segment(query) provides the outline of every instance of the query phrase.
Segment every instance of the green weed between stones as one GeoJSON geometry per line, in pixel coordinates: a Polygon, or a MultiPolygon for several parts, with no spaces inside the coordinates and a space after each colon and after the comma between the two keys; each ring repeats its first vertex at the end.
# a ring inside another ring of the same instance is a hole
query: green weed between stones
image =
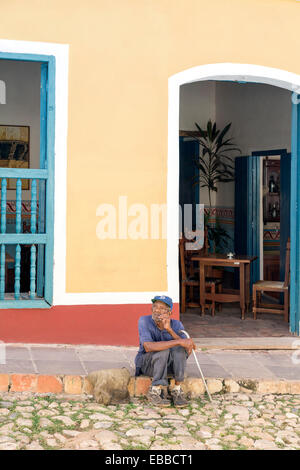
{"type": "Polygon", "coordinates": [[[32,420],[33,424],[31,428],[32,432],[34,433],[38,433],[40,430],[40,425],[39,427],[40,419],[40,418],[36,411],[32,413],[32,420]]]}
{"type": "Polygon", "coordinates": [[[59,450],[62,446],[58,444],[55,446],[51,446],[47,443],[45,438],[41,437],[40,436],[39,441],[40,445],[42,446],[44,450],[59,450]]]}
{"type": "Polygon", "coordinates": [[[138,407],[137,405],[133,403],[128,403],[130,404],[126,404],[124,409],[118,408],[122,410],[120,411],[123,411],[124,415],[125,418],[129,413],[131,411],[137,408],[138,407]]]}
{"type": "Polygon", "coordinates": [[[249,449],[245,446],[241,444],[238,444],[236,448],[234,449],[237,450],[247,450],[249,449]]]}
{"type": "Polygon", "coordinates": [[[123,450],[148,450],[149,448],[149,447],[142,445],[127,444],[127,445],[122,446],[123,450]]]}

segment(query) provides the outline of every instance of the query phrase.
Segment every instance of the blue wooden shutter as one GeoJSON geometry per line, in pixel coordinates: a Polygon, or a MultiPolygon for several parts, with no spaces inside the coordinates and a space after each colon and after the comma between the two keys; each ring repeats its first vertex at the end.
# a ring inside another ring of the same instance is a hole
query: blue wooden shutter
{"type": "Polygon", "coordinates": [[[291,184],[291,153],[286,153],[281,155],[280,164],[280,280],[284,282],[285,274],[285,270],[286,248],[287,241],[290,236],[290,206],[291,184]]]}
{"type": "MultiPolygon", "coordinates": [[[[46,152],[47,130],[47,97],[48,75],[48,64],[43,63],[41,66],[40,101],[40,168],[45,169],[46,167],[46,152]]],[[[45,280],[44,266],[45,252],[44,245],[38,245],[37,266],[37,294],[40,298],[43,296],[45,280]]],[[[40,180],[39,189],[38,233],[45,233],[45,183],[40,180]]]]}
{"type": "Polygon", "coordinates": [[[257,260],[251,263],[251,284],[260,279],[260,165],[261,157],[257,156],[247,157],[248,165],[248,209],[247,207],[248,220],[247,255],[253,256],[257,256],[257,260]]]}
{"type": "Polygon", "coordinates": [[[300,111],[299,106],[300,95],[293,94],[294,99],[292,106],[292,131],[291,154],[291,227],[291,272],[290,295],[290,331],[299,335],[300,307],[299,289],[300,277],[300,242],[299,237],[300,231],[299,209],[300,197],[300,190],[299,186],[300,176],[300,148],[299,144],[300,136],[300,111]]]}
{"type": "MultiPolygon", "coordinates": [[[[238,255],[246,255],[257,256],[258,258],[255,262],[251,263],[251,284],[259,279],[259,257],[260,253],[259,246],[259,212],[260,208],[259,199],[260,177],[260,157],[252,156],[243,156],[235,158],[235,228],[234,239],[235,253],[238,255]]],[[[237,288],[237,278],[235,284],[237,288]]]]}
{"type": "Polygon", "coordinates": [[[193,228],[195,228],[196,220],[196,206],[199,202],[199,185],[193,186],[193,178],[197,176],[198,172],[197,168],[194,163],[194,157],[199,155],[199,145],[197,141],[188,139],[184,137],[180,137],[180,165],[179,188],[179,203],[182,209],[182,214],[183,216],[184,204],[193,204],[193,228]]]}

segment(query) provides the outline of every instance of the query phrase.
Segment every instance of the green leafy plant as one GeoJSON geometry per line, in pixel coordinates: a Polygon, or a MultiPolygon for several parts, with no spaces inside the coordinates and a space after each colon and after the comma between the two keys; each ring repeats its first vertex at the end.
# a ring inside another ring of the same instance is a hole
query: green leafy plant
{"type": "Polygon", "coordinates": [[[209,241],[211,241],[213,245],[213,251],[216,253],[222,253],[225,249],[229,248],[230,244],[231,238],[228,233],[224,228],[222,228],[218,220],[216,220],[216,222],[215,226],[210,226],[208,229],[208,233],[209,241]]]}
{"type": "Polygon", "coordinates": [[[209,220],[211,207],[211,196],[212,192],[218,192],[218,183],[225,183],[234,181],[234,159],[229,155],[235,152],[241,153],[240,149],[236,147],[232,138],[228,138],[227,135],[232,123],[227,124],[222,130],[218,129],[216,123],[209,120],[205,130],[200,127],[199,124],[195,123],[197,131],[187,133],[199,143],[199,156],[194,156],[194,163],[198,170],[198,175],[194,177],[192,182],[193,186],[200,185],[200,187],[208,189],[209,203],[209,213],[205,217],[205,225],[208,229],[208,237],[210,245],[214,252],[220,252],[229,247],[231,238],[226,230],[222,227],[217,219],[215,226],[209,224],[209,220]]]}
{"type": "Polygon", "coordinates": [[[193,178],[193,185],[199,185],[204,188],[207,186],[209,198],[209,204],[211,208],[211,192],[218,192],[218,183],[222,182],[226,183],[234,180],[234,161],[227,153],[240,152],[233,142],[232,138],[227,138],[226,135],[231,127],[231,123],[227,124],[222,130],[217,129],[216,123],[209,120],[207,124],[206,130],[202,129],[196,122],[195,125],[198,131],[191,131],[187,134],[194,138],[199,144],[199,156],[194,156],[194,162],[199,171],[198,175],[193,178]]]}
{"type": "Polygon", "coordinates": [[[232,240],[230,236],[226,230],[222,226],[217,218],[215,225],[210,225],[209,222],[210,214],[210,210],[204,214],[204,226],[207,227],[207,234],[209,245],[211,249],[214,253],[221,253],[229,247],[232,240]]]}

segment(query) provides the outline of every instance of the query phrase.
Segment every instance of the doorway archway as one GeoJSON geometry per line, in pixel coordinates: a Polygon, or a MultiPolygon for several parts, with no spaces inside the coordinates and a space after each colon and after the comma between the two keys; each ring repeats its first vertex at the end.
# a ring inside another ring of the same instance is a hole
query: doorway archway
{"type": "Polygon", "coordinates": [[[168,175],[167,188],[168,213],[167,217],[168,231],[168,244],[167,255],[169,291],[177,303],[179,300],[179,274],[177,261],[178,257],[178,237],[172,236],[175,226],[179,227],[178,201],[179,195],[179,105],[180,86],[186,84],[204,80],[249,82],[266,84],[286,89],[292,92],[292,114],[291,171],[291,266],[290,309],[290,332],[299,335],[299,324],[300,294],[299,290],[300,276],[300,244],[299,240],[300,230],[300,218],[298,208],[300,208],[300,191],[297,184],[300,173],[300,109],[299,105],[300,81],[300,75],[274,68],[245,64],[220,63],[204,65],[185,70],[169,78],[169,106],[168,129],[168,175]]]}

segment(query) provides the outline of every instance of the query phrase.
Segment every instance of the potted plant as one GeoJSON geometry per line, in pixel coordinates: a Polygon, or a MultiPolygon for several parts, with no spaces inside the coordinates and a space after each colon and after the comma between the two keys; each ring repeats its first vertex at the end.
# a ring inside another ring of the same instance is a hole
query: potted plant
{"type": "Polygon", "coordinates": [[[209,213],[205,220],[205,224],[208,228],[208,237],[210,242],[213,246],[214,251],[218,252],[226,247],[230,238],[226,230],[221,227],[218,219],[214,227],[209,225],[208,221],[211,209],[211,194],[218,191],[218,184],[234,181],[234,160],[227,153],[237,152],[241,153],[240,149],[235,146],[232,138],[228,138],[227,135],[232,123],[227,124],[222,130],[217,129],[216,123],[209,120],[205,130],[200,127],[199,124],[195,123],[197,131],[191,131],[187,134],[199,142],[199,156],[194,156],[194,162],[198,170],[198,175],[193,178],[193,186],[198,185],[203,188],[208,188],[209,204],[209,213]]]}
{"type": "Polygon", "coordinates": [[[227,231],[221,226],[219,221],[217,218],[215,226],[212,226],[208,227],[208,235],[209,241],[212,245],[213,252],[217,253],[221,253],[228,249],[230,245],[230,242],[231,238],[227,231]]]}

